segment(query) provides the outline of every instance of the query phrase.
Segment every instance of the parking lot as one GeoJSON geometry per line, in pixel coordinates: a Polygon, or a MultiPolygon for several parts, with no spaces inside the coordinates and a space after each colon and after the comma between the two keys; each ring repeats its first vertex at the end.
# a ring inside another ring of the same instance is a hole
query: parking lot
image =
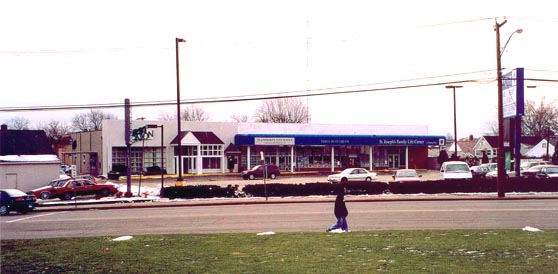
{"type": "MultiPolygon", "coordinates": [[[[265,182],[261,177],[255,180],[243,180],[238,173],[232,174],[228,174],[198,175],[188,175],[184,176],[184,181],[186,185],[217,185],[223,187],[230,185],[234,186],[238,185],[241,190],[245,185],[254,184],[260,184],[265,182]]],[[[284,173],[275,179],[267,179],[265,183],[298,184],[322,182],[322,183],[327,182],[327,174],[305,173],[284,173]]],[[[160,187],[161,183],[160,176],[149,176],[140,178],[139,176],[133,176],[131,184],[137,186],[156,188],[160,187]]],[[[422,170],[418,172],[422,177],[423,180],[435,180],[441,178],[438,170],[422,170]]],[[[389,182],[393,180],[391,172],[379,171],[377,181],[382,182],[389,182]]],[[[165,175],[164,181],[165,186],[174,186],[176,182],[177,178],[175,175],[165,175]]],[[[113,181],[113,182],[121,184],[126,184],[125,177],[120,177],[119,182],[113,181]]]]}

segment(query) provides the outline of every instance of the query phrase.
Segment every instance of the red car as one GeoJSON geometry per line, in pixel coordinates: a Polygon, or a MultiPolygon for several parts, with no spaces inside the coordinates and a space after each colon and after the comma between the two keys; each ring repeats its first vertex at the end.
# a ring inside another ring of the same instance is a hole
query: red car
{"type": "Polygon", "coordinates": [[[36,196],[43,200],[46,200],[52,198],[59,198],[62,200],[68,200],[75,196],[98,195],[105,197],[110,195],[114,195],[118,192],[117,188],[112,184],[98,184],[86,179],[62,179],[51,181],[48,186],[43,187],[30,191],[36,196]]]}

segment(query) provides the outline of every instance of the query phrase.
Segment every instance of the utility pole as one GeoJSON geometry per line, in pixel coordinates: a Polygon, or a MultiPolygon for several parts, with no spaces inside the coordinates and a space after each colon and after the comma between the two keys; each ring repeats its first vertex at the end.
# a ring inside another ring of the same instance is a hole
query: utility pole
{"type": "Polygon", "coordinates": [[[131,159],[131,138],[130,134],[131,128],[131,110],[130,101],[127,97],[125,100],[125,133],[126,155],[126,174],[127,190],[125,194],[125,197],[130,197],[132,196],[131,189],[131,173],[130,166],[131,162],[130,157],[131,159]]]}
{"type": "Polygon", "coordinates": [[[496,46],[497,68],[497,78],[498,92],[497,96],[498,100],[498,140],[497,163],[497,187],[498,197],[505,197],[504,181],[506,173],[505,166],[504,132],[503,109],[502,83],[501,60],[500,32],[500,28],[508,21],[504,20],[502,23],[498,23],[496,19],[494,29],[496,32],[496,46]]]}
{"type": "Polygon", "coordinates": [[[449,85],[445,87],[449,89],[453,89],[453,97],[454,117],[454,146],[455,150],[454,154],[454,158],[457,159],[459,158],[458,154],[457,145],[457,139],[458,141],[457,135],[457,131],[456,112],[456,88],[461,88],[464,86],[454,85],[449,85]]]}

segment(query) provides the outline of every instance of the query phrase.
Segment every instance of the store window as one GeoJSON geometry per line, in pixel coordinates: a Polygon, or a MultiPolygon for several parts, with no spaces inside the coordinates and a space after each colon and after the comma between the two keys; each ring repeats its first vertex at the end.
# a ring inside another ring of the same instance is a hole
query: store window
{"type": "MultiPolygon", "coordinates": [[[[147,167],[156,166],[161,166],[161,160],[163,161],[163,165],[166,166],[165,159],[165,153],[163,150],[163,155],[161,155],[161,147],[132,147],[130,150],[130,172],[133,174],[138,174],[147,167]]],[[[112,165],[121,165],[126,166],[126,147],[112,147],[112,165]]]]}

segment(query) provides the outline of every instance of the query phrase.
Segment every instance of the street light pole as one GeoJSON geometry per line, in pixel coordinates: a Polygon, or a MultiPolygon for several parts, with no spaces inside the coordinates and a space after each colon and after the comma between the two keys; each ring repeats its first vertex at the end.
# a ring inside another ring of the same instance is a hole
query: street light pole
{"type": "Polygon", "coordinates": [[[504,181],[506,172],[505,170],[504,153],[505,155],[504,146],[504,131],[503,108],[502,83],[501,60],[500,33],[500,29],[507,21],[506,19],[501,23],[495,22],[494,30],[496,31],[496,44],[497,66],[497,78],[498,92],[497,96],[498,100],[497,102],[498,106],[498,140],[497,163],[497,187],[498,197],[505,197],[504,181]]]}
{"type": "Polygon", "coordinates": [[[496,19],[495,22],[494,29],[496,33],[496,47],[497,67],[498,103],[498,140],[497,163],[497,187],[498,197],[505,197],[504,181],[506,176],[505,163],[504,131],[503,104],[503,98],[501,57],[511,38],[515,33],[522,33],[523,29],[518,29],[512,33],[506,42],[503,48],[500,45],[500,29],[508,20],[504,20],[502,23],[498,23],[496,19]]]}
{"type": "Polygon", "coordinates": [[[177,162],[178,170],[178,175],[177,182],[181,182],[178,184],[182,184],[183,179],[182,174],[182,157],[181,136],[182,138],[181,129],[181,109],[180,88],[180,84],[179,61],[179,43],[187,41],[181,38],[176,38],[175,41],[176,55],[175,53],[176,59],[176,72],[177,94],[177,120],[178,142],[178,158],[177,162]]]}
{"type": "Polygon", "coordinates": [[[464,86],[454,85],[449,85],[445,87],[449,89],[453,89],[453,97],[454,117],[454,150],[455,148],[454,157],[457,158],[458,158],[457,144],[458,137],[457,139],[457,132],[456,113],[456,88],[461,88],[464,86]]]}

